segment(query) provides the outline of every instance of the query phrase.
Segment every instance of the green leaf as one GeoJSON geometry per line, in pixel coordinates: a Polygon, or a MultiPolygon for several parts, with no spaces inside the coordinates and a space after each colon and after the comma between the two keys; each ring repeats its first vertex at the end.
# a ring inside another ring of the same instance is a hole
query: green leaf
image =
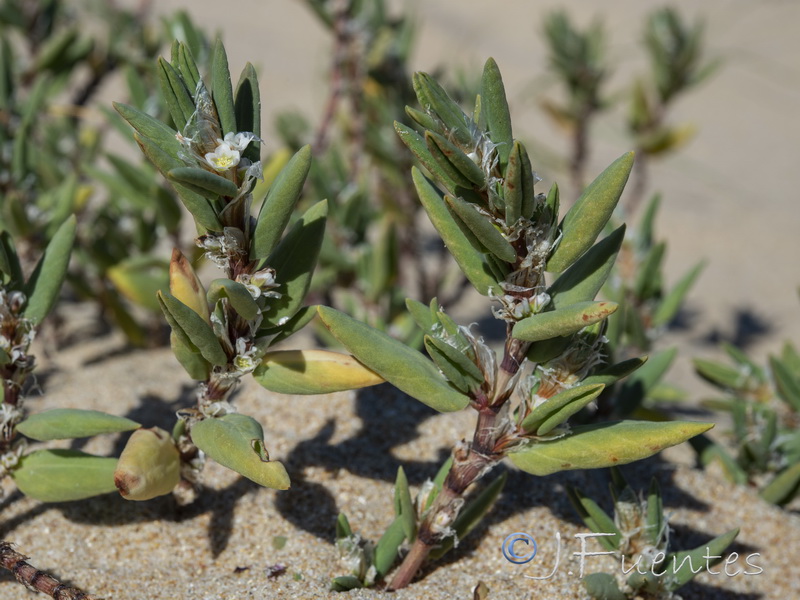
{"type": "Polygon", "coordinates": [[[400,139],[408,148],[424,168],[430,173],[432,177],[447,189],[454,190],[458,185],[456,181],[451,178],[449,171],[443,168],[438,161],[434,159],[424,138],[415,131],[398,122],[394,122],[394,127],[400,139]]]}
{"type": "Polygon", "coordinates": [[[800,381],[795,374],[790,371],[785,364],[775,357],[770,357],[770,366],[778,395],[797,412],[800,412],[800,381]]]}
{"type": "Polygon", "coordinates": [[[426,348],[430,351],[432,347],[447,358],[450,362],[472,382],[479,385],[484,381],[484,377],[483,373],[477,365],[463,352],[458,350],[454,347],[439,338],[426,335],[424,339],[426,348]]]}
{"type": "Polygon", "coordinates": [[[702,359],[692,359],[695,369],[699,375],[708,381],[713,384],[729,390],[737,390],[746,382],[747,374],[740,369],[730,367],[713,361],[702,359]]]}
{"type": "Polygon", "coordinates": [[[585,378],[582,382],[583,385],[602,384],[608,386],[632,373],[640,368],[648,361],[648,356],[629,359],[603,369],[585,378]]]}
{"type": "Polygon", "coordinates": [[[264,263],[276,271],[276,280],[279,285],[275,290],[282,295],[279,299],[271,299],[268,304],[269,310],[264,313],[264,327],[273,327],[278,325],[285,319],[291,318],[301,307],[309,288],[324,236],[328,209],[327,201],[323,200],[310,207],[294,225],[264,263]]]}
{"type": "Polygon", "coordinates": [[[702,270],[705,266],[705,261],[701,261],[686,274],[668,293],[659,304],[653,315],[652,322],[654,327],[660,327],[667,326],[677,314],[686,296],[702,270]]]}
{"type": "Polygon", "coordinates": [[[647,522],[646,535],[648,539],[653,546],[657,545],[665,528],[663,508],[663,503],[659,485],[657,480],[653,477],[648,491],[646,521],[647,522]]]}
{"type": "Polygon", "coordinates": [[[647,300],[657,296],[661,287],[661,267],[666,250],[666,242],[661,242],[650,248],[640,266],[638,267],[633,289],[634,296],[641,301],[647,300]]]}
{"type": "Polygon", "coordinates": [[[35,324],[40,323],[52,309],[56,302],[64,279],[66,275],[70,256],[75,239],[76,225],[76,218],[71,215],[59,228],[49,243],[28,282],[25,290],[28,300],[24,312],[24,316],[35,324]]]}
{"type": "Polygon", "coordinates": [[[22,457],[11,475],[21,492],[27,496],[43,502],[62,502],[79,500],[116,491],[113,475],[117,464],[117,458],[99,457],[75,450],[36,450],[22,457]]]}
{"type": "Polygon", "coordinates": [[[402,528],[405,538],[412,544],[416,538],[417,530],[417,514],[411,498],[408,481],[403,468],[399,466],[396,479],[394,492],[395,514],[402,524],[402,528]]]}
{"type": "Polygon", "coordinates": [[[417,72],[412,77],[413,88],[420,103],[424,110],[435,113],[444,124],[449,132],[461,145],[468,146],[473,143],[470,125],[471,121],[455,101],[451,99],[443,88],[427,73],[417,72]]]}
{"type": "Polygon", "coordinates": [[[353,535],[352,529],[346,516],[344,513],[340,513],[337,517],[336,524],[336,538],[337,540],[349,537],[353,535]]]}
{"type": "Polygon", "coordinates": [[[9,232],[3,230],[0,234],[0,265],[0,271],[7,276],[8,288],[19,288],[24,282],[24,278],[13,240],[9,232]]]}
{"type": "Polygon", "coordinates": [[[383,383],[384,380],[351,356],[329,351],[315,350],[287,350],[267,352],[253,373],[254,377],[259,384],[272,391],[287,394],[321,394],[366,387],[383,383]]]}
{"type": "Polygon", "coordinates": [[[223,134],[238,132],[236,121],[235,108],[231,79],[226,52],[221,40],[217,39],[214,47],[211,67],[212,83],[211,91],[214,104],[217,110],[223,134]]]}
{"type": "Polygon", "coordinates": [[[220,418],[207,418],[195,424],[191,430],[192,440],[201,450],[218,463],[234,471],[263,486],[275,489],[288,489],[290,484],[289,478],[284,467],[280,462],[270,461],[263,444],[263,431],[259,423],[250,417],[236,413],[229,413],[220,418]]]}
{"type": "Polygon", "coordinates": [[[512,128],[510,113],[506,97],[504,86],[498,66],[493,58],[489,58],[484,67],[481,84],[481,110],[485,116],[492,141],[496,144],[501,170],[504,171],[508,162],[513,143],[512,128]]]}
{"type": "Polygon", "coordinates": [[[701,565],[706,568],[713,566],[721,561],[721,558],[709,561],[703,557],[706,553],[710,556],[721,556],[739,533],[739,529],[737,528],[715,538],[706,544],[691,551],[682,551],[668,554],[664,563],[670,575],[665,581],[666,588],[670,591],[676,590],[691,580],[696,574],[696,567],[701,565]]]}
{"type": "MultiPolygon", "coordinates": [[[[252,64],[248,62],[243,70],[236,88],[235,103],[235,116],[238,129],[243,132],[250,132],[259,138],[261,127],[261,101],[257,75],[256,71],[252,64]]],[[[244,157],[254,162],[260,160],[260,142],[253,140],[243,153],[244,157]]]]}
{"type": "Polygon", "coordinates": [[[622,225],[612,233],[596,244],[585,253],[561,275],[555,281],[548,290],[555,308],[562,308],[577,303],[593,300],[604,284],[614,265],[625,234],[625,225],[622,225]]]}
{"type": "Polygon", "coordinates": [[[40,441],[89,437],[102,434],[134,430],[140,427],[139,423],[126,418],[92,410],[72,409],[54,409],[31,415],[16,426],[16,430],[29,438],[40,441]]]}
{"type": "Polygon", "coordinates": [[[222,278],[213,280],[208,289],[207,295],[208,301],[212,306],[222,299],[227,299],[234,310],[243,318],[248,321],[252,321],[256,319],[260,311],[259,307],[255,300],[246,287],[242,284],[229,279],[222,278]]]}
{"type": "Polygon", "coordinates": [[[276,247],[298,201],[311,165],[311,153],[310,146],[306,145],[297,152],[280,172],[271,187],[268,194],[261,207],[255,228],[251,253],[251,259],[259,259],[267,257],[276,247]]]}
{"type": "Polygon", "coordinates": [[[671,367],[677,353],[677,348],[670,348],[649,357],[646,363],[622,383],[617,395],[617,404],[620,414],[626,414],[635,409],[657,384],[671,367]]]}
{"type": "Polygon", "coordinates": [[[436,321],[429,307],[422,303],[407,297],[405,302],[408,310],[414,320],[423,332],[429,333],[436,323],[436,321]]]}
{"type": "MultiPolygon", "coordinates": [[[[461,511],[452,526],[457,539],[461,540],[469,534],[480,522],[488,512],[501,493],[507,479],[507,473],[503,472],[474,497],[470,499],[461,511]]],[[[454,546],[454,537],[447,537],[438,547],[434,548],[430,554],[431,559],[435,560],[442,556],[454,546]]]]}
{"type": "Polygon", "coordinates": [[[586,496],[579,490],[570,486],[567,490],[569,499],[574,508],[589,529],[595,533],[609,533],[614,535],[598,537],[598,542],[608,550],[613,551],[618,550],[622,535],[614,520],[592,499],[586,496]]]}
{"type": "Polygon", "coordinates": [[[521,425],[526,432],[536,431],[536,435],[544,436],[598,397],[605,387],[602,383],[593,385],[581,385],[563,390],[545,401],[530,412],[521,425]]]}
{"type": "Polygon", "coordinates": [[[412,176],[418,195],[423,206],[446,246],[458,264],[462,271],[479,293],[486,296],[491,288],[497,291],[501,289],[484,258],[475,249],[461,230],[451,214],[447,209],[438,190],[416,168],[412,168],[412,176]]]}
{"type": "Polygon", "coordinates": [[[600,322],[615,311],[618,307],[617,303],[598,301],[600,302],[582,302],[551,311],[539,313],[526,318],[516,323],[513,328],[512,337],[531,342],[543,340],[559,336],[567,336],[595,323],[600,322]]]}
{"type": "Polygon", "coordinates": [[[455,145],[442,135],[431,131],[425,131],[425,141],[432,157],[439,165],[441,169],[447,173],[450,180],[467,189],[474,187],[483,188],[486,184],[485,174],[477,164],[455,145]]]}
{"type": "Polygon", "coordinates": [[[220,366],[228,365],[228,358],[210,325],[198,314],[166,291],[161,291],[158,295],[162,310],[176,335],[183,343],[197,348],[205,359],[213,365],[220,366]]]}
{"type": "Polygon", "coordinates": [[[130,301],[149,310],[157,311],[160,306],[156,295],[158,291],[169,287],[169,265],[166,261],[150,256],[136,256],[128,258],[108,269],[107,276],[117,290],[130,301]]]}
{"type": "Polygon", "coordinates": [[[328,329],[357,359],[400,390],[440,412],[448,412],[463,409],[469,402],[469,397],[457,391],[444,381],[436,367],[420,353],[385,334],[340,312],[328,307],[321,306],[318,310],[321,318],[328,329]]]}
{"type": "MultiPolygon", "coordinates": [[[[176,162],[175,166],[183,166],[179,159],[179,153],[181,149],[181,144],[175,137],[175,131],[158,120],[135,108],[121,103],[113,103],[114,108],[142,137],[158,147],[165,155],[170,157],[176,162]]],[[[156,163],[157,167],[164,172],[170,169],[163,169],[156,163]]]]}
{"type": "MultiPolygon", "coordinates": [[[[198,225],[210,231],[222,231],[222,226],[215,210],[206,198],[186,186],[172,181],[173,187],[179,195],[181,201],[193,217],[198,225]]],[[[159,144],[137,133],[134,137],[145,155],[161,173],[165,175],[173,169],[184,166],[182,161],[168,154],[159,144]]]]}
{"type": "Polygon", "coordinates": [[[616,580],[613,575],[606,573],[594,573],[586,575],[582,580],[587,593],[590,597],[596,600],[627,600],[628,598],[619,588],[616,580]]]}
{"type": "Polygon", "coordinates": [[[545,475],[566,470],[618,466],[649,457],[667,447],[678,444],[713,427],[712,423],[676,421],[663,423],[630,421],[619,421],[589,425],[573,426],[571,434],[556,440],[525,444],[511,451],[508,456],[513,463],[522,470],[535,475],[545,475]]]}
{"type": "Polygon", "coordinates": [[[533,208],[536,203],[533,174],[531,164],[525,148],[519,141],[515,141],[508,159],[508,165],[503,182],[503,194],[505,205],[505,221],[508,226],[513,226],[521,216],[530,219],[533,215],[533,208]]]}
{"type": "Polygon", "coordinates": [[[800,487],[800,463],[796,463],[781,472],[766,485],[760,492],[760,496],[768,502],[779,505],[783,505],[789,502],[797,494],[800,487]]]}
{"type": "Polygon", "coordinates": [[[561,224],[562,239],[547,262],[547,270],[553,272],[563,271],[579,258],[582,254],[592,246],[598,234],[602,231],[611,215],[622,193],[633,165],[633,152],[628,152],[614,162],[589,185],[564,218],[561,224]]]}
{"type": "Polygon", "coordinates": [[[158,76],[163,98],[178,131],[183,131],[195,110],[195,106],[191,94],[176,69],[162,58],[158,58],[158,76]]]}
{"type": "Polygon", "coordinates": [[[345,592],[350,590],[363,588],[365,586],[357,576],[350,575],[349,575],[335,577],[331,582],[331,591],[338,592],[345,592]]]}
{"type": "Polygon", "coordinates": [[[172,351],[176,358],[192,379],[199,381],[203,381],[207,380],[211,372],[212,366],[202,355],[193,344],[186,344],[181,336],[172,331],[170,335],[170,344],[172,351]]]}
{"type": "Polygon", "coordinates": [[[306,326],[317,314],[317,305],[305,306],[300,309],[285,323],[279,326],[259,330],[258,335],[262,335],[267,336],[274,335],[269,344],[271,346],[279,343],[283,341],[306,326]]]}
{"type": "Polygon", "coordinates": [[[484,249],[501,260],[513,264],[517,258],[517,252],[511,244],[507,241],[498,228],[494,225],[490,216],[480,213],[474,205],[459,198],[448,195],[444,199],[451,209],[472,233],[483,248],[476,248],[476,250],[484,249]]]}
{"type": "Polygon", "coordinates": [[[403,519],[398,516],[391,524],[384,533],[375,547],[374,560],[374,565],[379,576],[382,577],[388,573],[395,561],[400,546],[406,537],[404,531],[403,519]]]}
{"type": "Polygon", "coordinates": [[[193,167],[177,167],[169,171],[166,175],[169,180],[175,182],[182,184],[199,194],[209,198],[213,198],[217,196],[236,197],[239,191],[237,187],[232,181],[204,169],[193,167]]]}

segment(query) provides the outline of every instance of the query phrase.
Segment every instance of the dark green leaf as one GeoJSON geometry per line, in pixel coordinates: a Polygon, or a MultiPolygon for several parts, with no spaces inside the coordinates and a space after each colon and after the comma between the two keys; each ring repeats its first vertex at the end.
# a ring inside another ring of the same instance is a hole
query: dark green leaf
{"type": "Polygon", "coordinates": [[[43,255],[26,285],[26,293],[28,301],[23,315],[35,324],[40,323],[52,309],[57,299],[66,274],[75,237],[76,227],[76,220],[73,215],[61,225],[47,246],[43,255]]]}
{"type": "Polygon", "coordinates": [[[160,291],[158,297],[163,311],[177,337],[187,345],[196,347],[205,359],[215,366],[225,366],[228,362],[228,358],[212,328],[200,315],[166,291],[160,291]]]}
{"type": "Polygon", "coordinates": [[[236,185],[231,181],[207,170],[193,167],[177,167],[169,171],[166,175],[169,180],[175,182],[185,185],[197,193],[210,198],[217,196],[236,197],[239,191],[236,185]]]}
{"type": "Polygon", "coordinates": [[[218,39],[214,47],[211,70],[212,78],[212,96],[219,118],[223,134],[238,132],[232,86],[227,56],[222,42],[218,39]]]}
{"type": "Polygon", "coordinates": [[[496,144],[501,170],[504,171],[508,162],[513,143],[511,118],[503,83],[499,69],[494,59],[489,58],[484,67],[481,84],[481,110],[485,116],[491,139],[496,144]]]}
{"type": "Polygon", "coordinates": [[[480,246],[477,250],[484,249],[501,260],[510,263],[514,263],[517,257],[517,253],[513,246],[507,241],[490,216],[480,213],[474,205],[459,198],[447,195],[445,201],[457,216],[465,225],[479,242],[480,246]]]}

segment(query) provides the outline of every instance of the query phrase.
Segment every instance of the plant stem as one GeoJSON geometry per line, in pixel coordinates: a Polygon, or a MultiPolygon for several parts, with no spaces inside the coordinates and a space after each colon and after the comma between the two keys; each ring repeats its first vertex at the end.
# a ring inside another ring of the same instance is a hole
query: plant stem
{"type": "Polygon", "coordinates": [[[410,583],[429,554],[447,535],[453,535],[451,527],[464,503],[464,494],[470,485],[485,475],[505,456],[505,452],[497,449],[504,447],[502,440],[505,430],[497,425],[497,415],[510,394],[504,393],[507,381],[516,374],[522,364],[530,344],[513,338],[509,335],[506,340],[504,356],[501,363],[496,384],[492,394],[481,398],[478,408],[478,417],[471,445],[462,442],[453,449],[453,464],[444,481],[441,492],[437,496],[420,526],[417,537],[387,589],[396,590],[405,587],[410,583]]]}
{"type": "Polygon", "coordinates": [[[26,561],[27,557],[13,550],[10,543],[5,541],[0,541],[0,565],[13,573],[17,581],[29,588],[33,589],[50,596],[56,600],[94,600],[91,596],[79,589],[65,585],[57,579],[46,573],[35,568],[26,561]]]}

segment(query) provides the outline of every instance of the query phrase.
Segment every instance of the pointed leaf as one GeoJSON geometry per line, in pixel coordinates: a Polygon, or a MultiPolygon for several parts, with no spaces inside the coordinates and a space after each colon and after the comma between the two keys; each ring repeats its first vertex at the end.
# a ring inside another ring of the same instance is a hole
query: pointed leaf
{"type": "Polygon", "coordinates": [[[433,157],[424,137],[423,137],[415,131],[398,122],[394,122],[394,127],[399,137],[402,141],[428,173],[445,188],[449,190],[454,190],[458,185],[456,180],[452,179],[448,170],[442,167],[440,163],[433,157]]]}
{"type": "Polygon", "coordinates": [[[170,344],[172,351],[176,358],[192,379],[199,381],[206,381],[210,374],[212,367],[211,363],[207,361],[193,344],[188,344],[173,330],[170,334],[170,344]]]}
{"type": "Polygon", "coordinates": [[[673,591],[689,582],[696,574],[697,566],[701,565],[705,568],[711,567],[720,562],[722,558],[709,561],[703,556],[723,556],[725,551],[739,533],[739,529],[737,528],[715,538],[706,544],[691,551],[682,551],[668,554],[664,563],[671,576],[665,580],[666,587],[669,591],[673,591]]]}
{"type": "Polygon", "coordinates": [[[800,463],[796,463],[778,474],[775,478],[760,491],[760,496],[768,502],[779,505],[783,505],[789,502],[797,494],[800,487],[800,463]]]}
{"type": "Polygon", "coordinates": [[[43,255],[26,285],[25,290],[28,300],[24,312],[24,316],[35,324],[40,323],[52,309],[58,298],[62,283],[66,275],[70,257],[75,238],[76,226],[76,218],[71,215],[59,228],[47,246],[43,255]]]}
{"type": "Polygon", "coordinates": [[[416,538],[417,530],[417,514],[412,501],[407,478],[403,469],[399,466],[397,474],[394,491],[395,513],[396,517],[400,520],[405,537],[412,544],[416,538]]]}
{"type": "Polygon", "coordinates": [[[322,394],[377,385],[384,382],[382,378],[359,362],[352,356],[333,352],[317,350],[268,351],[263,357],[259,365],[253,373],[254,378],[264,387],[275,392],[287,394],[322,394]]]}
{"type": "Polygon", "coordinates": [[[425,140],[431,155],[437,162],[442,170],[446,172],[451,180],[463,187],[468,189],[472,187],[483,188],[486,184],[485,174],[477,164],[455,145],[442,135],[431,131],[425,131],[425,140]]]}
{"type": "Polygon", "coordinates": [[[443,354],[461,371],[472,380],[479,384],[483,382],[484,378],[483,372],[480,369],[467,355],[438,338],[430,336],[425,336],[425,342],[426,348],[433,346],[443,354]]]}
{"type": "Polygon", "coordinates": [[[433,224],[450,252],[463,272],[479,293],[483,295],[488,295],[490,289],[500,291],[500,286],[480,253],[476,251],[462,232],[447,208],[439,193],[431,184],[417,169],[412,168],[412,177],[421,202],[433,224]]]}
{"type": "Polygon", "coordinates": [[[561,275],[556,280],[547,291],[556,309],[577,303],[593,300],[604,284],[614,265],[625,234],[625,225],[622,225],[612,233],[592,247],[561,275]]]}
{"type": "Polygon", "coordinates": [[[188,342],[196,347],[207,361],[216,366],[222,366],[228,364],[228,358],[210,325],[198,314],[167,292],[161,291],[158,295],[163,311],[175,333],[184,343],[188,342]]]}
{"type": "Polygon", "coordinates": [[[183,184],[199,194],[208,197],[220,196],[231,197],[236,197],[239,191],[237,187],[232,181],[204,169],[193,167],[178,167],[170,170],[167,174],[167,178],[171,181],[183,184]]]}
{"type": "Polygon", "coordinates": [[[538,435],[546,435],[555,427],[562,423],[597,397],[603,390],[605,386],[601,384],[581,385],[563,390],[549,398],[532,410],[530,414],[523,420],[522,427],[527,432],[536,431],[538,435]]]}
{"type": "Polygon", "coordinates": [[[649,357],[638,357],[626,360],[607,367],[585,378],[582,382],[583,385],[603,384],[608,387],[615,382],[625,377],[642,367],[647,361],[649,357]]]}
{"type": "Polygon", "coordinates": [[[619,547],[622,535],[613,518],[606,513],[594,500],[586,496],[579,490],[570,486],[568,489],[568,496],[571,503],[588,528],[595,533],[609,533],[615,535],[599,537],[598,540],[600,544],[610,551],[616,551],[619,547]]]}
{"type": "Polygon", "coordinates": [[[436,322],[429,307],[422,303],[407,297],[406,301],[406,305],[409,312],[414,320],[423,332],[429,333],[434,326],[436,322]]]}
{"type": "Polygon", "coordinates": [[[259,259],[267,257],[276,247],[297,203],[300,196],[311,165],[311,153],[310,146],[306,145],[295,154],[281,171],[270,188],[269,192],[261,207],[253,236],[253,241],[251,259],[259,259]]]}
{"type": "Polygon", "coordinates": [[[441,412],[460,410],[469,403],[468,397],[458,392],[443,380],[435,366],[420,353],[383,333],[355,320],[345,314],[328,307],[319,307],[319,314],[324,323],[335,337],[361,362],[400,390],[441,412]]]}
{"type": "Polygon", "coordinates": [[[519,141],[515,141],[508,159],[508,164],[503,183],[503,195],[505,203],[505,221],[508,226],[514,225],[521,216],[530,219],[533,215],[533,208],[537,202],[534,190],[534,178],[530,161],[526,149],[519,141]]]}
{"type": "Polygon", "coordinates": [[[576,332],[587,326],[600,322],[617,309],[618,304],[609,302],[582,302],[562,308],[533,315],[516,323],[512,331],[513,338],[534,342],[560,336],[565,336],[576,332]]]}
{"type": "Polygon", "coordinates": [[[21,492],[27,496],[43,502],[62,502],[79,500],[116,491],[113,476],[117,463],[117,458],[99,457],[75,450],[36,450],[22,457],[11,475],[21,492]]]}
{"type": "Polygon", "coordinates": [[[236,121],[234,100],[231,79],[226,52],[221,40],[217,39],[214,47],[211,67],[212,83],[212,96],[219,118],[223,134],[238,132],[236,121]]]}
{"type": "Polygon", "coordinates": [[[81,438],[103,434],[134,430],[140,427],[139,423],[126,418],[92,410],[72,409],[53,409],[29,416],[16,426],[16,430],[29,438],[40,441],[81,438]]]}
{"type": "Polygon", "coordinates": [[[481,84],[481,110],[485,117],[492,141],[498,145],[497,150],[501,168],[503,172],[508,162],[513,142],[511,118],[505,92],[504,86],[498,66],[493,58],[489,58],[484,67],[481,84]]]}
{"type": "Polygon", "coordinates": [[[433,112],[445,125],[449,133],[462,145],[468,145],[472,143],[472,136],[470,130],[470,120],[457,103],[453,101],[442,87],[427,73],[417,72],[412,77],[413,88],[422,107],[428,112],[433,112]]]}
{"type": "Polygon", "coordinates": [[[668,325],[677,314],[686,296],[702,270],[705,266],[705,261],[701,261],[684,276],[668,293],[659,304],[653,315],[652,322],[655,327],[663,327],[668,325]]]}
{"type": "Polygon", "coordinates": [[[770,366],[778,395],[797,412],[800,412],[800,379],[788,369],[786,365],[775,357],[770,357],[770,366]]]}
{"type": "Polygon", "coordinates": [[[300,309],[310,285],[324,236],[328,209],[328,202],[324,200],[315,204],[305,212],[264,263],[276,271],[276,280],[279,285],[276,291],[282,295],[279,299],[269,300],[268,304],[269,310],[264,313],[264,327],[276,326],[289,319],[300,309]]]}
{"type": "Polygon", "coordinates": [[[220,300],[224,298],[228,300],[233,309],[243,318],[248,321],[252,321],[256,319],[260,312],[259,307],[255,300],[248,290],[243,284],[224,278],[220,278],[211,282],[207,294],[208,302],[213,306],[220,300]]]}
{"type": "Polygon", "coordinates": [[[274,345],[283,341],[306,326],[317,314],[317,305],[305,306],[300,309],[287,321],[281,325],[274,327],[259,330],[258,335],[273,336],[269,345],[274,345]]]}
{"type": "MultiPolygon", "coordinates": [[[[248,62],[243,70],[236,88],[235,103],[235,113],[236,123],[239,131],[250,132],[259,138],[261,127],[261,101],[257,75],[256,71],[252,64],[248,62]]],[[[244,151],[243,156],[253,162],[260,160],[260,142],[253,140],[244,151]]]]}
{"type": "Polygon", "coordinates": [[[402,518],[398,517],[391,524],[384,533],[375,547],[374,560],[374,565],[377,572],[381,578],[387,574],[394,563],[398,553],[399,548],[405,539],[404,527],[402,518]]]}
{"type": "Polygon", "coordinates": [[[621,384],[618,392],[616,401],[620,414],[627,414],[641,404],[642,400],[650,393],[670,368],[677,354],[677,348],[670,348],[649,357],[646,363],[621,384]]]}
{"type": "Polygon", "coordinates": [[[500,231],[493,223],[490,217],[479,212],[474,205],[459,198],[447,195],[444,199],[450,207],[477,239],[483,248],[505,262],[512,263],[516,261],[517,253],[513,246],[507,241],[500,231]]]}
{"type": "Polygon", "coordinates": [[[178,131],[184,131],[187,122],[195,111],[195,106],[190,92],[186,87],[177,70],[164,59],[158,58],[158,76],[163,98],[166,103],[171,117],[178,131]]]}
{"type": "Polygon", "coordinates": [[[270,461],[263,444],[263,431],[257,421],[242,414],[231,413],[219,418],[207,418],[195,424],[191,431],[192,441],[206,454],[220,464],[263,486],[275,489],[288,489],[290,484],[289,478],[284,467],[280,462],[270,461]]]}
{"type": "Polygon", "coordinates": [[[522,470],[535,475],[546,475],[565,470],[618,466],[648,457],[666,448],[680,443],[713,427],[711,423],[677,421],[660,423],[631,421],[619,421],[590,425],[574,426],[570,435],[550,441],[525,444],[511,451],[508,456],[513,463],[522,470]]]}
{"type": "Polygon", "coordinates": [[[567,268],[592,246],[598,234],[602,231],[611,215],[622,193],[633,165],[633,153],[627,153],[614,162],[589,185],[564,218],[561,225],[562,238],[547,263],[547,271],[560,272],[567,268]]]}

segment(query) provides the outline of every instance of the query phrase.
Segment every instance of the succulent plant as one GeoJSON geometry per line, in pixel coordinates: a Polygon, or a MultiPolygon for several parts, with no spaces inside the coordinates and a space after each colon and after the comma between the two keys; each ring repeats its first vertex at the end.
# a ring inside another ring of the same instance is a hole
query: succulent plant
{"type": "Polygon", "coordinates": [[[738,534],[737,528],[710,540],[707,544],[688,551],[670,550],[670,531],[657,479],[652,478],[646,497],[638,494],[627,483],[618,469],[611,468],[612,482],[610,487],[614,505],[613,517],[604,511],[598,503],[575,488],[569,488],[569,497],[575,509],[589,529],[604,536],[597,538],[600,544],[621,562],[622,573],[631,573],[622,583],[611,573],[593,573],[584,577],[583,582],[590,597],[600,600],[621,600],[645,597],[655,600],[669,600],[680,597],[673,593],[687,583],[695,576],[722,561],[722,555],[738,534]]]}
{"type": "Polygon", "coordinates": [[[478,292],[497,304],[491,312],[505,324],[506,334],[502,360],[469,328],[456,324],[433,299],[429,305],[407,300],[408,310],[423,332],[426,355],[330,307],[318,307],[320,317],[333,334],[358,360],[399,389],[440,412],[473,408],[479,417],[472,441],[457,444],[439,493],[420,515],[400,510],[411,549],[388,586],[393,589],[406,586],[433,551],[452,540],[468,487],[504,458],[533,475],[545,475],[563,470],[604,467],[638,460],[707,430],[712,424],[683,422],[660,423],[628,421],[569,427],[567,419],[594,400],[604,387],[638,368],[644,360],[636,358],[610,366],[604,365],[604,320],[617,308],[615,303],[594,300],[612,268],[624,234],[624,225],[595,244],[619,199],[634,161],[631,153],[622,156],[592,182],[562,220],[558,219],[559,190],[555,184],[547,195],[535,193],[536,177],[524,146],[513,137],[503,83],[495,61],[487,61],[473,115],[467,116],[431,76],[417,72],[412,82],[422,109],[407,109],[421,131],[396,123],[397,132],[431,178],[414,168],[412,175],[423,207],[461,270],[478,292]]]}

